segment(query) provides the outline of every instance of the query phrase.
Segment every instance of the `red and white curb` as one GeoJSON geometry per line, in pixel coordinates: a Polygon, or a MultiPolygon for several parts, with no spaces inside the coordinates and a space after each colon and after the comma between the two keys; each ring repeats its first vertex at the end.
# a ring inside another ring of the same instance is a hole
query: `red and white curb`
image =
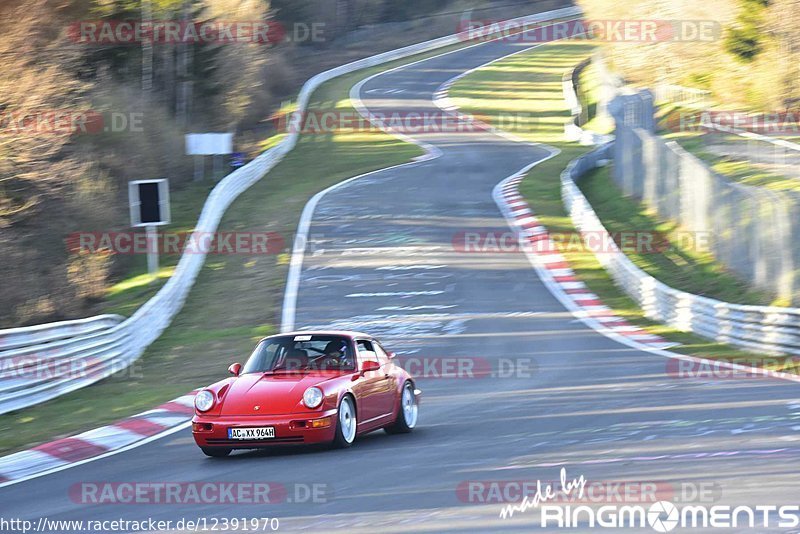
{"type": "Polygon", "coordinates": [[[119,450],[139,444],[146,440],[151,440],[176,430],[188,423],[194,413],[194,397],[198,389],[152,409],[109,425],[39,445],[33,448],[0,458],[0,487],[86,462],[119,450]]]}
{"type": "Polygon", "coordinates": [[[517,232],[520,242],[524,245],[529,256],[550,289],[559,288],[562,296],[572,303],[571,309],[577,317],[590,318],[600,324],[598,331],[603,334],[617,336],[656,349],[664,349],[678,345],[659,336],[648,332],[618,316],[579,280],[568,262],[553,243],[547,230],[536,217],[523,197],[518,191],[519,184],[523,178],[525,172],[521,172],[506,179],[498,185],[495,197],[502,209],[510,227],[517,232]]]}

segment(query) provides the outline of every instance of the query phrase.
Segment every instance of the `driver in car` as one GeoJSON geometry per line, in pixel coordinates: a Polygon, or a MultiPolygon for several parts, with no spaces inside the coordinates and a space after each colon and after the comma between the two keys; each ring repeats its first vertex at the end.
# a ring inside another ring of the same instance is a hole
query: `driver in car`
{"type": "Polygon", "coordinates": [[[349,358],[347,348],[345,342],[342,340],[329,341],[324,350],[323,365],[326,367],[337,367],[342,368],[350,366],[352,363],[349,358]]]}

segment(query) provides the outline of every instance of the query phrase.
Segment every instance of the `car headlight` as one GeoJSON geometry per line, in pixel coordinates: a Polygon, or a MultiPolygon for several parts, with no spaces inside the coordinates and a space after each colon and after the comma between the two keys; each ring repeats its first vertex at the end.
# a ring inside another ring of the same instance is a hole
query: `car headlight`
{"type": "Polygon", "coordinates": [[[317,387],[310,387],[303,393],[303,402],[307,407],[312,409],[318,407],[322,402],[324,398],[323,392],[317,387]]]}
{"type": "Polygon", "coordinates": [[[214,394],[210,391],[206,390],[201,390],[195,397],[194,401],[195,407],[198,411],[203,412],[207,411],[212,408],[215,400],[214,394]]]}

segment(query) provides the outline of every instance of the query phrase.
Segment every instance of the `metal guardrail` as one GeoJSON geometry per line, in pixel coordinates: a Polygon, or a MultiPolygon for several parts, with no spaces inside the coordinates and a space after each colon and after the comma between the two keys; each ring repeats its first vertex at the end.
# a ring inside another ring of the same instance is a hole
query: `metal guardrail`
{"type": "MultiPolygon", "coordinates": [[[[576,183],[583,176],[612,158],[613,140],[571,161],[560,177],[562,201],[576,229],[583,235],[601,236],[602,242],[609,244],[596,257],[618,286],[640,306],[647,317],[686,332],[692,332],[703,337],[751,350],[773,353],[800,355],[800,308],[791,308],[733,304],[678,290],[666,285],[636,266],[617,246],[576,183]]],[[[577,95],[572,87],[564,84],[566,103],[573,102],[577,95]]]]}
{"type": "MultiPolygon", "coordinates": [[[[126,320],[112,316],[102,316],[73,322],[69,325],[59,323],[0,331],[0,414],[37,404],[91,384],[127,367],[140,356],[151,343],[157,339],[181,308],[205,260],[205,255],[195,253],[182,256],[172,276],[158,293],[126,320]],[[76,327],[80,322],[85,330],[76,327]]],[[[241,194],[273,168],[297,144],[299,128],[290,128],[291,132],[277,145],[222,179],[212,191],[205,203],[194,232],[199,235],[214,232],[228,206],[241,194]]],[[[412,45],[352,62],[318,74],[304,84],[298,96],[297,111],[305,111],[312,94],[320,85],[341,75],[463,42],[469,32],[464,32],[412,45]]],[[[521,17],[507,21],[522,23],[540,22],[579,15],[581,9],[572,7],[521,17]]]]}
{"type": "Polygon", "coordinates": [[[0,398],[13,404],[21,397],[38,398],[52,386],[49,379],[81,372],[93,373],[102,360],[96,356],[100,353],[115,355],[119,336],[107,336],[108,332],[118,326],[124,318],[117,315],[103,315],[85,319],[52,323],[25,328],[17,328],[0,331],[0,398]]]}
{"type": "Polygon", "coordinates": [[[27,327],[0,330],[0,353],[35,345],[44,344],[59,340],[97,332],[113,327],[124,320],[123,316],[115,315],[101,315],[84,319],[51,323],[27,327]]]}
{"type": "Polygon", "coordinates": [[[652,277],[639,268],[617,247],[587,200],[576,185],[575,181],[608,158],[613,141],[572,161],[561,175],[562,200],[576,228],[583,234],[600,235],[609,246],[595,256],[613,278],[616,284],[638,303],[647,317],[674,327],[681,331],[692,332],[707,338],[752,350],[800,355],[800,309],[776,307],[732,304],[674,289],[652,277]]]}

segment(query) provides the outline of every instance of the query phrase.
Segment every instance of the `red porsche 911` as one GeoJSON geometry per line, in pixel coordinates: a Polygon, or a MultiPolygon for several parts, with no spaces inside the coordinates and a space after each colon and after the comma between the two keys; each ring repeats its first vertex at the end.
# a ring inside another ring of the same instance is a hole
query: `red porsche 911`
{"type": "Polygon", "coordinates": [[[393,362],[394,354],[386,351],[377,340],[366,334],[340,331],[324,332],[303,331],[271,336],[260,341],[243,367],[236,362],[228,370],[234,377],[220,381],[198,392],[195,398],[195,415],[192,421],[192,430],[196,443],[207,456],[225,457],[234,449],[254,449],[278,444],[311,443],[330,443],[338,447],[349,447],[359,435],[382,428],[389,433],[408,433],[417,425],[419,393],[410,374],[393,362]]]}

